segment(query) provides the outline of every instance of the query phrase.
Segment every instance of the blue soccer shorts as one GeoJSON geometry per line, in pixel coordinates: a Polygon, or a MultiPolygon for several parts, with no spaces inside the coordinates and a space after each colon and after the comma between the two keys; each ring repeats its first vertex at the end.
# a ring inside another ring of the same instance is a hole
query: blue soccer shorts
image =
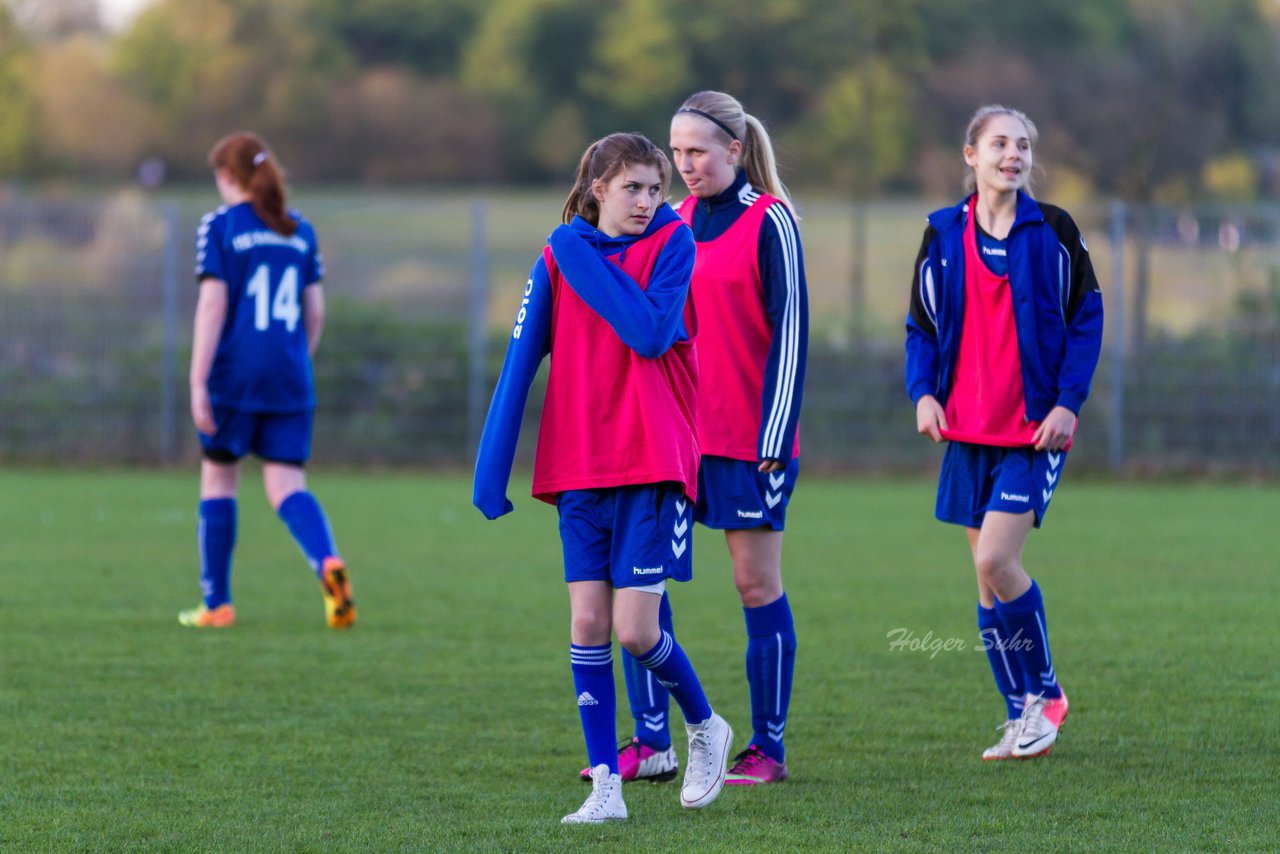
{"type": "Polygon", "coordinates": [[[213,435],[199,434],[204,456],[212,462],[230,464],[251,453],[266,461],[302,467],[309,460],[312,432],[313,410],[279,413],[245,412],[215,405],[213,414],[217,430],[213,435]]]}
{"type": "Polygon", "coordinates": [[[699,470],[699,488],[695,520],[709,528],[725,530],[768,528],[777,531],[784,531],[786,512],[798,475],[799,461],[793,458],[783,470],[770,473],[758,472],[758,461],[746,461],[715,456],[703,456],[699,470]]]}
{"type": "Polygon", "coordinates": [[[1030,447],[1010,448],[951,442],[945,453],[940,473],[936,509],[938,520],[980,529],[986,513],[992,511],[1020,514],[1030,511],[1034,512],[1034,526],[1040,527],[1065,465],[1067,453],[1063,451],[1036,451],[1030,447]]]}
{"type": "Polygon", "coordinates": [[[572,490],[560,494],[557,503],[566,581],[607,581],[615,588],[648,587],[667,580],[688,581],[692,576],[692,508],[680,485],[671,482],[598,489],[572,490]]]}

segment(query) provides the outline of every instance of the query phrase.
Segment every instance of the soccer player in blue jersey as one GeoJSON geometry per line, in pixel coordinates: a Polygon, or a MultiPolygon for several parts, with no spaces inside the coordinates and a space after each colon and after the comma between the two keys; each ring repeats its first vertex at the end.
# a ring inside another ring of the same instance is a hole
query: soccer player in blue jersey
{"type": "Polygon", "coordinates": [[[530,274],[482,435],[475,470],[473,503],[491,520],[513,510],[506,493],[527,396],[541,361],[551,356],[533,471],[533,495],[557,507],[571,611],[570,663],[593,789],[579,810],[563,817],[564,824],[593,824],[627,819],[616,747],[616,709],[611,636],[672,693],[685,716],[690,755],[680,795],[683,807],[696,810],[713,802],[723,788],[733,736],[729,724],[712,709],[687,655],[661,623],[659,611],[667,581],[688,581],[692,574],[692,506],[697,497],[698,443],[695,419],[698,367],[694,348],[698,325],[688,297],[695,247],[690,231],[666,202],[670,165],[661,149],[640,134],[615,133],[593,143],[584,153],[561,219],[530,274]]]}
{"type": "MultiPolygon", "coordinates": [[[[691,289],[699,318],[698,356],[702,379],[698,399],[698,432],[702,453],[695,520],[725,533],[746,628],[746,671],[752,719],[752,740],[734,759],[725,785],[759,785],[783,781],[788,775],[783,737],[788,716],[797,638],[782,578],[782,545],[786,511],[799,471],[798,425],[805,372],[808,328],[807,292],[800,239],[788,194],[779,178],[771,142],[764,125],[729,94],[705,90],[688,97],[673,117],[669,135],[674,164],[691,194],[676,209],[691,228],[698,248],[691,289]]],[[[625,653],[624,666],[636,735],[618,751],[624,779],[661,781],[675,774],[676,761],[667,724],[668,698],[664,687],[625,653]]],[[[671,632],[671,608],[664,596],[662,615],[664,627],[671,632]]]]}
{"type": "Polygon", "coordinates": [[[324,511],[307,488],[304,466],[309,457],[315,396],[311,361],[321,337],[324,319],[323,266],[314,228],[287,205],[282,171],[262,138],[242,131],[221,139],[208,156],[223,205],[203,218],[198,230],[196,276],[200,287],[195,317],[190,374],[190,411],[203,448],[198,533],[203,602],[179,615],[181,624],[193,627],[230,627],[236,620],[230,586],[232,556],[236,538],[240,459],[253,453],[263,461],[263,480],[268,501],[291,532],[319,580],[329,626],[347,629],[357,617],[348,571],[337,551],[324,511]]]}
{"type": "Polygon", "coordinates": [[[968,169],[965,199],[930,215],[915,266],[906,329],[906,388],[916,408],[918,433],[948,444],[942,464],[936,506],[938,520],[964,526],[977,576],[979,632],[1007,712],[999,742],[983,752],[983,760],[1023,759],[1049,754],[1069,708],[1050,654],[1045,606],[1040,588],[1022,566],[1023,547],[1031,530],[1040,526],[1060,479],[1100,353],[1103,325],[1102,299],[1086,245],[1077,226],[1063,209],[1033,199],[1028,190],[1038,133],[1030,118],[1016,110],[989,104],[973,114],[962,150],[968,169]]]}

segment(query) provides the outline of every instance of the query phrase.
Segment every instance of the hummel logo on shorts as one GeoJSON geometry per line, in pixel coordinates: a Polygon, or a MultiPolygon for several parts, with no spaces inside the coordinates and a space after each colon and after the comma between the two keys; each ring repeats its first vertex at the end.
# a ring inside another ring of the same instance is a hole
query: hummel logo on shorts
{"type": "Polygon", "coordinates": [[[579,707],[586,706],[593,706],[599,704],[597,700],[588,692],[583,691],[577,698],[577,704],[579,707]]]}

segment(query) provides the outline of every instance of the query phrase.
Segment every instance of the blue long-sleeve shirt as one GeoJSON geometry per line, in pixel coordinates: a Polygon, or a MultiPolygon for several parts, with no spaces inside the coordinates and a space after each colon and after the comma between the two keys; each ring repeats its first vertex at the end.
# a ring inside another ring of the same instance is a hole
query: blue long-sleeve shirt
{"type": "MultiPolygon", "coordinates": [[[[608,257],[626,253],[628,248],[679,218],[666,204],[659,208],[645,233],[638,236],[609,237],[578,217],[571,225],[558,227],[547,241],[566,284],[637,354],[649,360],[664,355],[676,341],[689,339],[683,318],[694,257],[694,241],[683,226],[670,237],[656,261],[644,289],[608,257]]],[[[553,293],[545,257],[540,255],[530,272],[481,438],[474,478],[473,503],[487,518],[494,519],[514,509],[506,494],[529,391],[542,360],[556,350],[552,335],[553,293]]]]}

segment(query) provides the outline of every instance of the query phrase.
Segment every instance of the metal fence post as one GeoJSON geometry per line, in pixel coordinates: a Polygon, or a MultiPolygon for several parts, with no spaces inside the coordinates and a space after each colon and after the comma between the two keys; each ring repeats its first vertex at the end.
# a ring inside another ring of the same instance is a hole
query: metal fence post
{"type": "Polygon", "coordinates": [[[178,331],[179,317],[178,308],[181,222],[177,203],[169,202],[162,207],[165,226],[162,269],[162,354],[159,434],[159,454],[162,462],[170,463],[176,460],[178,443],[177,392],[178,331]]]}
{"type": "Polygon", "coordinates": [[[1108,312],[1107,325],[1111,331],[1111,371],[1109,465],[1112,470],[1118,470],[1124,465],[1125,451],[1125,395],[1127,360],[1127,338],[1125,312],[1125,257],[1127,248],[1126,209],[1122,201],[1116,200],[1109,205],[1109,237],[1111,245],[1111,281],[1108,289],[1112,295],[1108,312]]]}
{"type": "Polygon", "coordinates": [[[867,221],[868,215],[867,204],[861,197],[853,202],[851,210],[852,215],[851,246],[852,260],[849,299],[850,320],[848,328],[852,347],[865,346],[864,336],[869,325],[866,321],[867,288],[866,282],[868,234],[867,221]]]}
{"type": "Polygon", "coordinates": [[[486,409],[486,379],[485,375],[486,353],[488,289],[489,279],[487,238],[487,205],[483,199],[476,199],[473,203],[471,213],[470,285],[469,292],[468,331],[467,442],[469,460],[475,460],[486,409]]]}

